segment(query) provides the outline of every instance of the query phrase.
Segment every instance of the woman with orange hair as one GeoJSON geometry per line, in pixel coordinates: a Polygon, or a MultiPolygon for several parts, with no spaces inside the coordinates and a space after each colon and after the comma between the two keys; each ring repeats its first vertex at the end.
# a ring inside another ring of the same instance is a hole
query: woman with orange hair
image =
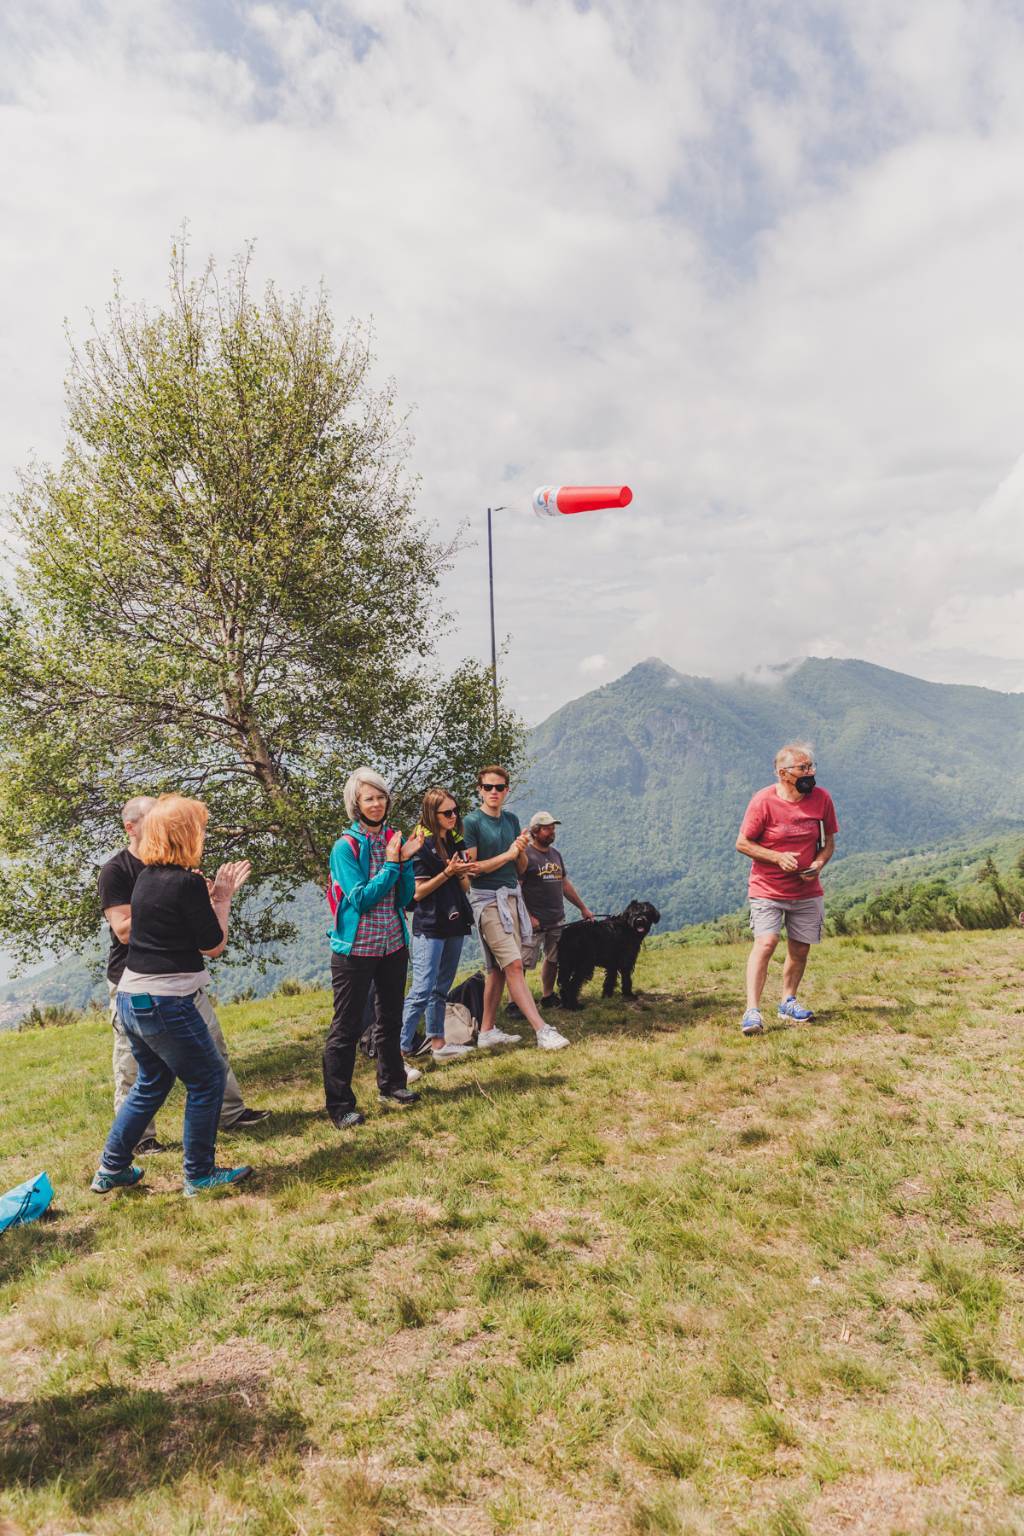
{"type": "Polygon", "coordinates": [[[116,995],[117,1014],[138,1066],[136,1081],[116,1116],[91,1188],[98,1194],[139,1183],[144,1171],[132,1164],[133,1148],[179,1078],[187,1089],[184,1122],[184,1194],[189,1195],[248,1177],[250,1167],[217,1168],[214,1160],[216,1136],[227,1068],[195,1003],[196,992],[210,984],[204,957],[215,958],[226,949],[230,901],[252,872],[248,861],[222,864],[212,882],[199,873],[209,812],[204,803],[168,793],[159,797],[146,816],[137,851],[143,866],[132,893],[130,937],[126,964],[116,995]]]}

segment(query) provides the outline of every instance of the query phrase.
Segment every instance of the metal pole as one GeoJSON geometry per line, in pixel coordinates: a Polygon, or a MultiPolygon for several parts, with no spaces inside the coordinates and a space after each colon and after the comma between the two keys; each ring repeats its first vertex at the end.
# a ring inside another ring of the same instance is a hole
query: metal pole
{"type": "Polygon", "coordinates": [[[494,575],[492,513],[506,510],[504,504],[496,507],[487,507],[488,576],[489,580],[489,597],[491,656],[492,708],[495,735],[498,729],[498,699],[495,616],[494,597],[494,575]]]}

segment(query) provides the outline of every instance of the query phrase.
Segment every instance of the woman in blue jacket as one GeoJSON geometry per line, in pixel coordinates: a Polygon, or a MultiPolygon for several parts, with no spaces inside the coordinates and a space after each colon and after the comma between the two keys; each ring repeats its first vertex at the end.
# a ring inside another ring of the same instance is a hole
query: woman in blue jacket
{"type": "Polygon", "coordinates": [[[399,1040],[408,960],[408,931],[404,912],[414,901],[413,858],[423,843],[416,835],[403,843],[401,833],[387,825],[391,794],[381,775],[366,767],[355,770],[344,787],[344,802],[353,825],[336,841],[330,858],[331,894],[336,918],[330,935],[334,1013],[322,1056],[327,1114],[340,1130],[363,1123],[351,1086],[357,1043],[363,1031],[363,1014],[371,982],[376,990],[376,1006],[373,1029],[379,1097],[383,1107],[410,1107],[419,1096],[408,1089],[399,1040]]]}

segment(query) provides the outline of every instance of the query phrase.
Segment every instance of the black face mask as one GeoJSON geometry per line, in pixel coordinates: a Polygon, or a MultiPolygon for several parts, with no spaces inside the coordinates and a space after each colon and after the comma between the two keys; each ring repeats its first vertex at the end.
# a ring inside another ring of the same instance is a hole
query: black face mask
{"type": "Polygon", "coordinates": [[[384,825],[386,819],[386,815],[380,819],[374,820],[369,817],[364,813],[360,813],[359,820],[365,825],[371,828],[376,829],[384,825]]]}
{"type": "Polygon", "coordinates": [[[805,774],[797,778],[794,782],[794,786],[799,794],[808,794],[815,788],[816,782],[816,777],[812,774],[805,774]]]}

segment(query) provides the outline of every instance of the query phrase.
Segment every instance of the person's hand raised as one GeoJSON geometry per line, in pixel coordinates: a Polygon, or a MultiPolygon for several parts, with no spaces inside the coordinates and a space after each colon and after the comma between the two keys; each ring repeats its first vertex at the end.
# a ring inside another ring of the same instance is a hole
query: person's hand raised
{"type": "Polygon", "coordinates": [[[465,866],[459,854],[454,854],[448,861],[445,867],[444,873],[446,880],[457,876],[465,871],[465,866]]]}
{"type": "Polygon", "coordinates": [[[414,833],[401,847],[401,853],[400,855],[403,860],[411,858],[422,848],[424,839],[422,835],[414,833]]]}
{"type": "Polygon", "coordinates": [[[402,836],[400,831],[394,831],[386,846],[385,857],[387,862],[398,862],[401,856],[402,848],[402,836]]]}
{"type": "Polygon", "coordinates": [[[512,846],[516,849],[517,855],[525,851],[529,842],[529,836],[527,832],[521,832],[514,841],[512,846]]]}
{"type": "Polygon", "coordinates": [[[249,859],[223,863],[218,869],[212,882],[208,880],[207,883],[212,901],[225,900],[230,901],[237,892],[251,876],[252,868],[249,859]]]}

